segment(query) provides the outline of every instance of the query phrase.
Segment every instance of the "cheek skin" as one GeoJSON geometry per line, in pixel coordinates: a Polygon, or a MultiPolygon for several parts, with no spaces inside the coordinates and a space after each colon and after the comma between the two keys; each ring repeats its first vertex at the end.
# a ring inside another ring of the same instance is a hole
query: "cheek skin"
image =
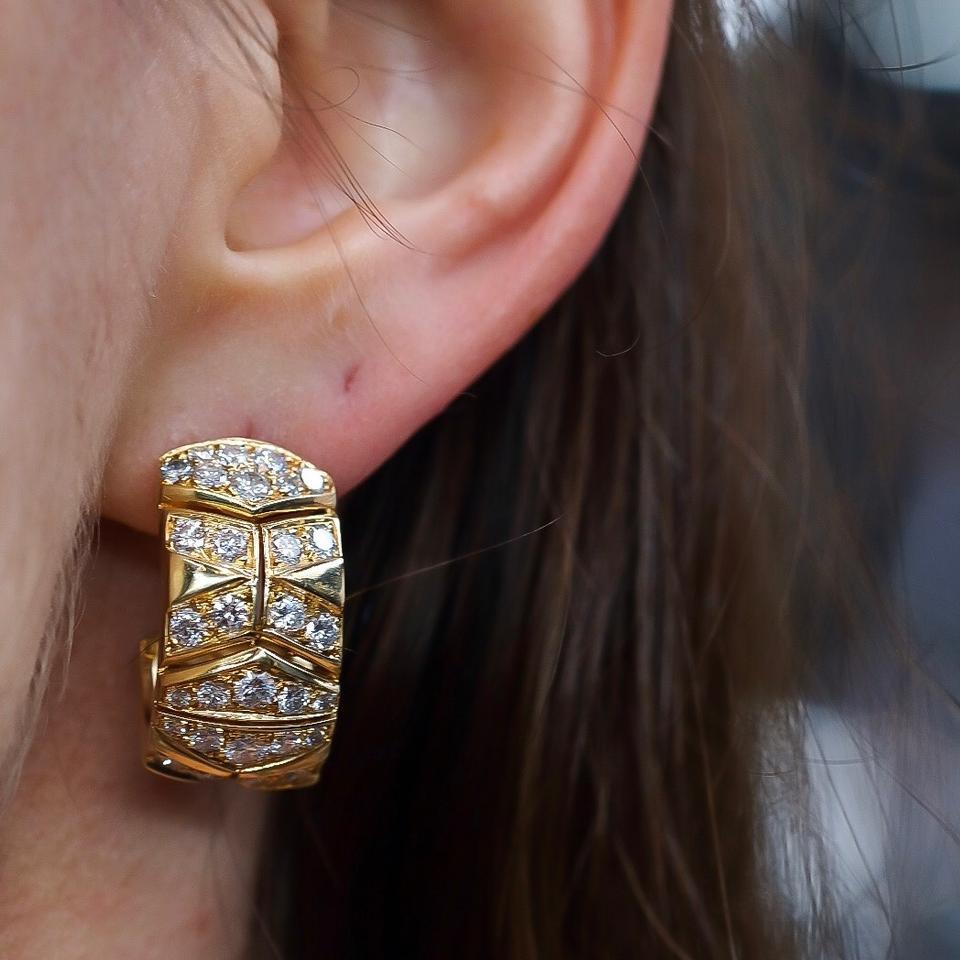
{"type": "Polygon", "coordinates": [[[5,149],[0,150],[0,183],[3,187],[0,221],[0,353],[5,367],[0,383],[0,435],[5,453],[0,471],[0,554],[6,561],[5,577],[0,578],[0,603],[6,626],[0,645],[0,749],[8,748],[22,712],[45,625],[56,604],[55,577],[68,550],[83,506],[95,496],[98,468],[123,379],[122,372],[139,333],[144,279],[149,275],[150,235],[161,230],[157,207],[141,207],[139,219],[123,207],[131,170],[139,167],[147,177],[144,123],[134,120],[132,98],[144,79],[127,57],[117,54],[117,17],[87,3],[82,16],[69,5],[19,2],[4,5],[5,25],[0,42],[0,114],[5,149]]]}
{"type": "Polygon", "coordinates": [[[97,508],[102,464],[133,363],[143,344],[151,295],[161,268],[178,207],[192,169],[202,107],[194,82],[201,45],[195,42],[203,25],[157,15],[153,5],[107,0],[78,5],[42,0],[14,0],[3,5],[4,27],[0,34],[0,226],[0,441],[5,454],[0,460],[0,554],[6,564],[0,590],[5,629],[0,640],[0,756],[23,739],[18,734],[45,631],[62,603],[56,577],[70,553],[82,511],[97,508]]]}
{"type": "MultiPolygon", "coordinates": [[[[183,197],[196,170],[198,146],[211,103],[222,102],[220,82],[204,64],[236,49],[209,25],[164,18],[177,7],[130,0],[99,0],[77,5],[44,0],[13,0],[4,4],[0,46],[0,392],[0,554],[6,565],[0,581],[0,779],[0,788],[18,787],[0,816],[0,956],[29,960],[122,956],[220,959],[239,955],[246,918],[263,806],[259,795],[233,797],[157,782],[139,768],[136,643],[158,620],[154,544],[105,527],[95,562],[81,586],[85,615],[74,639],[65,692],[52,684],[43,724],[35,732],[24,724],[52,615],[62,601],[58,581],[83,511],[97,508],[103,461],[149,334],[150,314],[183,197]],[[18,785],[13,783],[22,754],[28,754],[18,785]]],[[[65,661],[67,638],[53,632],[49,652],[52,662],[65,661]]],[[[204,11],[205,5],[184,3],[183,10],[204,11]]]]}

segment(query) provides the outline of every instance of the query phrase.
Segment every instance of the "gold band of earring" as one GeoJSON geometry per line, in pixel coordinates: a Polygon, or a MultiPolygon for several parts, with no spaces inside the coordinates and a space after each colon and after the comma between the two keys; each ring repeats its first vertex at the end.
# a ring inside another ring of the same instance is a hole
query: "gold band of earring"
{"type": "Polygon", "coordinates": [[[144,759],[147,768],[174,779],[234,779],[254,788],[281,789],[315,784],[329,749],[338,710],[344,595],[343,559],[335,489],[328,474],[284,449],[251,439],[230,438],[182,446],[161,457],[161,533],[168,561],[169,602],[162,636],[142,642],[141,666],[146,724],[144,759]]]}

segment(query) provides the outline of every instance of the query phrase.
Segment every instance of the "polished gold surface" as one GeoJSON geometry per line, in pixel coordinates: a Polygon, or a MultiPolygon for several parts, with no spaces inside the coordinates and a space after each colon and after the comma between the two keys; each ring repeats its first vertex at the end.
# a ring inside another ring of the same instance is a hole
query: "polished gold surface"
{"type": "Polygon", "coordinates": [[[179,447],[161,456],[160,527],[167,558],[169,600],[162,635],[141,644],[141,673],[145,713],[145,765],[154,772],[179,780],[230,779],[260,789],[286,789],[315,784],[330,747],[338,709],[344,591],[343,558],[334,484],[327,473],[278,446],[243,438],[227,438],[179,447]]]}

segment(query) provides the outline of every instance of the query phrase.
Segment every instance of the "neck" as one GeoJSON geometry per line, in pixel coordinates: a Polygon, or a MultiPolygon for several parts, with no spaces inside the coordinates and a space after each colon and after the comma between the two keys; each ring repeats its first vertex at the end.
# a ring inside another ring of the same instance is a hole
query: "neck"
{"type": "Polygon", "coordinates": [[[74,640],[64,690],[52,689],[15,795],[0,824],[0,956],[29,960],[176,956],[179,960],[235,958],[242,954],[248,928],[266,798],[228,784],[191,785],[164,781],[140,767],[140,710],[137,665],[138,639],[158,630],[163,610],[155,542],[108,526],[84,583],[84,612],[74,640]]]}

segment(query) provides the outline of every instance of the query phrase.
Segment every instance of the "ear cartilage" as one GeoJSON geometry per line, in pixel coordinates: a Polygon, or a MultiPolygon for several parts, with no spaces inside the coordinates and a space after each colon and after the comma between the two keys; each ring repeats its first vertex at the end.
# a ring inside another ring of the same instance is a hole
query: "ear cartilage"
{"type": "Polygon", "coordinates": [[[140,644],[145,721],[144,763],[153,772],[178,780],[234,779],[249,787],[271,790],[304,787],[316,784],[330,748],[339,705],[344,595],[343,558],[334,484],[327,473],[279,446],[244,438],[228,438],[181,446],[161,456],[160,528],[167,559],[168,603],[162,635],[140,644]]]}

